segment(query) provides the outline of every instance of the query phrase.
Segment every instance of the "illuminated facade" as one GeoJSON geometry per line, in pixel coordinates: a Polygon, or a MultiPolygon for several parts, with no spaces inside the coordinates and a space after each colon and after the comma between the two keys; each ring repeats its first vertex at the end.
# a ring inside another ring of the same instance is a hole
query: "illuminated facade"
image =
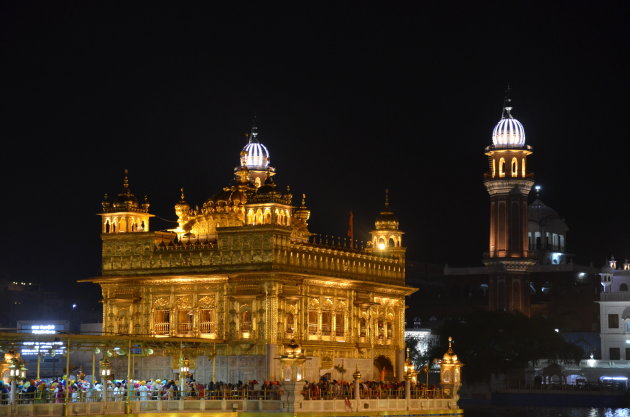
{"type": "MultiPolygon", "coordinates": [[[[126,172],[121,194],[112,203],[105,197],[102,214],[102,275],[88,280],[101,286],[103,298],[103,330],[105,334],[151,335],[157,338],[168,336],[204,342],[211,347],[191,358],[197,380],[206,381],[213,379],[227,381],[281,379],[279,357],[290,340],[294,339],[304,348],[307,358],[303,377],[314,381],[327,372],[335,379],[343,379],[343,372],[357,368],[367,378],[400,377],[404,359],[405,297],[416,290],[405,285],[405,249],[402,245],[402,232],[386,198],[384,210],[378,215],[370,244],[362,248],[314,239],[308,228],[309,213],[304,194],[296,207],[288,187],[283,191],[276,186],[267,148],[258,141],[258,131],[254,128],[240,155],[240,164],[235,169],[233,182],[195,208],[185,201],[184,191],[174,208],[178,219],[177,228],[166,231],[151,231],[148,201],[139,203],[130,190],[126,172]]],[[[148,369],[151,358],[144,358],[148,369]]]]}
{"type": "Polygon", "coordinates": [[[600,273],[602,291],[599,298],[600,318],[601,360],[621,360],[630,361],[630,260],[619,264],[612,256],[600,273]]]}
{"type": "Polygon", "coordinates": [[[521,123],[512,116],[510,99],[506,97],[502,118],[496,126],[492,136],[493,143],[484,150],[489,162],[489,172],[485,174],[484,184],[490,196],[490,219],[489,250],[484,259],[484,264],[493,267],[494,272],[490,275],[488,285],[489,309],[501,311],[517,311],[530,315],[530,303],[528,279],[528,273],[535,262],[529,251],[528,228],[528,196],[534,183],[533,174],[527,171],[526,158],[533,153],[531,146],[525,144],[525,132],[521,123]]]}

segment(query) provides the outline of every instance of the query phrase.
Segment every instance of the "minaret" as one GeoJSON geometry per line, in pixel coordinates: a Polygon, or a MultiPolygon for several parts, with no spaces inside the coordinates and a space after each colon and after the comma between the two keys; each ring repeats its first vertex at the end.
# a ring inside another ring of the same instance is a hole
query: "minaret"
{"type": "Polygon", "coordinates": [[[155,216],[148,213],[149,207],[148,198],[145,196],[143,203],[139,204],[137,199],[134,194],[129,189],[128,171],[124,169],[123,190],[112,203],[110,202],[107,194],[105,194],[102,204],[103,212],[99,214],[102,218],[102,233],[118,233],[145,232],[149,232],[149,218],[155,216]]]}
{"type": "Polygon", "coordinates": [[[484,257],[484,264],[495,267],[495,272],[489,278],[489,309],[495,311],[519,311],[529,316],[530,311],[530,299],[528,279],[528,270],[536,263],[530,255],[528,243],[528,196],[534,183],[533,174],[527,171],[526,158],[532,154],[532,147],[525,144],[525,132],[522,124],[511,115],[512,108],[508,90],[504,103],[502,117],[494,129],[492,137],[493,143],[484,150],[489,159],[489,172],[485,174],[484,184],[490,196],[490,216],[489,251],[484,257]]]}
{"type": "Polygon", "coordinates": [[[377,217],[375,223],[375,230],[371,231],[371,247],[366,248],[371,252],[389,255],[400,258],[404,258],[406,250],[402,245],[402,236],[404,233],[399,228],[399,223],[390,207],[388,190],[386,188],[385,193],[385,199],[384,208],[377,217]]]}

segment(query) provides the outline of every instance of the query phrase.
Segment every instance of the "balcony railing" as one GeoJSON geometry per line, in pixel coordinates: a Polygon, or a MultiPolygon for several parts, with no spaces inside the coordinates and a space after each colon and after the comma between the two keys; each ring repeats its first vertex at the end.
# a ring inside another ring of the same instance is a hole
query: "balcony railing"
{"type": "Polygon", "coordinates": [[[600,301],[630,301],[630,292],[624,291],[618,291],[616,292],[610,292],[600,293],[600,301]]]}
{"type": "Polygon", "coordinates": [[[154,326],[154,330],[155,334],[160,335],[168,335],[170,331],[170,323],[156,323],[154,326]]]}
{"type": "Polygon", "coordinates": [[[189,322],[186,322],[182,323],[178,323],[177,327],[178,333],[182,334],[183,333],[188,333],[192,332],[193,324],[189,322]]]}
{"type": "Polygon", "coordinates": [[[203,333],[215,333],[215,323],[213,322],[200,322],[199,327],[200,332],[203,333]]]}

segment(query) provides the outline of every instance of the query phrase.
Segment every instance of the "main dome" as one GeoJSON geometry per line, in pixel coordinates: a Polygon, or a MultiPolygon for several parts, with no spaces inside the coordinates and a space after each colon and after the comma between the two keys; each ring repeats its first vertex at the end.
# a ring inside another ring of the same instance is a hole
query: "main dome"
{"type": "Polygon", "coordinates": [[[268,168],[269,164],[269,151],[265,146],[258,141],[257,136],[258,134],[256,125],[254,126],[249,137],[249,141],[245,146],[241,152],[241,167],[245,167],[249,169],[258,170],[264,170],[268,168]]]}
{"type": "Polygon", "coordinates": [[[523,148],[525,145],[525,131],[522,124],[510,114],[512,107],[506,106],[504,109],[502,118],[494,128],[492,136],[492,140],[495,147],[500,148],[523,148]]]}

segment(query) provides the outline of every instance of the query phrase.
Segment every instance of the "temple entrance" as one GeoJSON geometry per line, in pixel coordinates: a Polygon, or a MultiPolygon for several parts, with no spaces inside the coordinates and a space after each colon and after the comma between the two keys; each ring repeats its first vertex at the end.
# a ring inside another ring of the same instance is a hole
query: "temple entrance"
{"type": "Polygon", "coordinates": [[[378,381],[385,381],[394,379],[394,371],[393,366],[390,359],[385,356],[381,355],[374,359],[374,379],[378,381]]]}

